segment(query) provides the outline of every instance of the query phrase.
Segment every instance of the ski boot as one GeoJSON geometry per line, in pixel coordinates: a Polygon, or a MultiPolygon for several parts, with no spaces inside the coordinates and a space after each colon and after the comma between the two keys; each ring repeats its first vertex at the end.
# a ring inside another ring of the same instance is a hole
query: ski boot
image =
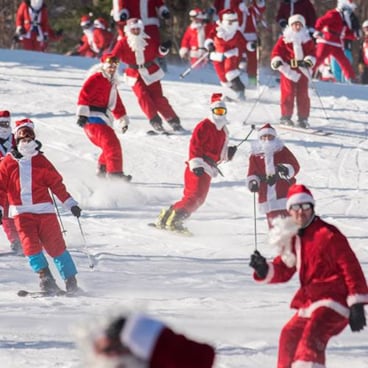
{"type": "Polygon", "coordinates": [[[59,288],[48,267],[39,271],[40,282],[39,286],[40,286],[41,291],[48,295],[52,296],[53,295],[62,295],[66,293],[63,290],[59,288]]]}
{"type": "Polygon", "coordinates": [[[174,131],[182,131],[184,130],[180,122],[180,120],[177,116],[173,118],[172,118],[167,121],[170,126],[171,126],[174,131]]]}
{"type": "Polygon", "coordinates": [[[191,235],[190,231],[185,227],[183,226],[183,222],[187,217],[188,219],[189,215],[186,211],[182,210],[178,209],[180,210],[172,210],[172,211],[168,218],[166,222],[166,228],[167,230],[176,232],[181,233],[187,235],[191,235]]]}
{"type": "Polygon", "coordinates": [[[307,119],[305,118],[299,118],[296,124],[294,125],[297,127],[306,129],[307,127],[308,129],[309,124],[307,119]]]}
{"type": "Polygon", "coordinates": [[[75,276],[72,276],[65,280],[66,290],[66,292],[68,296],[78,295],[78,294],[82,293],[82,289],[79,288],[77,284],[77,281],[75,276]]]}
{"type": "Polygon", "coordinates": [[[291,116],[282,116],[280,119],[280,124],[283,125],[290,126],[294,126],[294,122],[291,120],[291,116]]]}
{"type": "Polygon", "coordinates": [[[14,254],[21,256],[23,256],[23,250],[21,244],[19,240],[16,240],[10,244],[10,247],[14,254]]]}
{"type": "Polygon", "coordinates": [[[107,177],[110,179],[121,179],[126,182],[130,182],[132,180],[132,176],[130,175],[125,175],[124,172],[115,172],[111,173],[107,173],[107,177]]]}
{"type": "Polygon", "coordinates": [[[98,164],[96,172],[97,177],[104,178],[106,177],[106,165],[102,164],[98,164]]]}
{"type": "Polygon", "coordinates": [[[157,228],[161,229],[165,229],[167,221],[173,210],[171,206],[169,209],[162,209],[158,217],[156,224],[155,224],[157,228]]]}
{"type": "Polygon", "coordinates": [[[164,130],[162,123],[162,120],[160,116],[159,115],[155,115],[151,120],[150,118],[150,123],[155,131],[159,132],[163,132],[164,130]]]}

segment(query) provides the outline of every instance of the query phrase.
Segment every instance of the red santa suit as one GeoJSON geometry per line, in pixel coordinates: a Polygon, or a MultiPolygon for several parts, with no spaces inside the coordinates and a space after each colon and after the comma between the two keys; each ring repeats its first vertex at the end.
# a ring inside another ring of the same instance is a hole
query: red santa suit
{"type": "Polygon", "coordinates": [[[94,22],[93,24],[94,28],[93,33],[94,44],[96,45],[97,51],[98,49],[97,55],[100,56],[106,51],[110,51],[109,50],[112,46],[113,38],[114,38],[113,34],[109,29],[107,21],[103,18],[97,18],[94,22]]]}
{"type": "Polygon", "coordinates": [[[120,38],[124,37],[124,30],[125,22],[121,19],[137,18],[142,20],[147,34],[158,42],[160,42],[160,33],[159,29],[160,25],[160,18],[163,19],[169,17],[169,10],[164,0],[113,0],[113,18],[115,22],[118,22],[118,27],[120,38]]]}
{"type": "MultiPolygon", "coordinates": [[[[283,283],[289,281],[297,272],[300,282],[300,287],[291,302],[291,307],[298,311],[283,328],[279,341],[278,368],[303,367],[325,367],[325,351],[330,338],[342,332],[349,322],[349,307],[358,303],[368,304],[368,287],[360,265],[346,238],[336,227],[325,222],[318,217],[312,214],[310,223],[304,228],[298,231],[297,226],[291,218],[281,219],[270,232],[269,237],[271,244],[277,247],[279,255],[270,263],[266,277],[262,280],[254,273],[254,277],[258,282],[269,283],[283,283]]],[[[287,207],[295,203],[315,203],[310,193],[298,193],[291,190],[292,194],[288,196],[287,207]]]]}
{"type": "MultiPolygon", "coordinates": [[[[182,199],[171,206],[178,212],[184,212],[188,216],[199,208],[204,202],[207,196],[212,178],[218,175],[217,164],[228,160],[228,131],[226,127],[227,121],[225,116],[216,116],[212,114],[211,118],[207,118],[198,123],[193,131],[189,148],[189,157],[185,171],[184,178],[184,190],[182,199]],[[204,169],[204,174],[200,176],[196,175],[193,170],[200,167],[204,169]]],[[[218,107],[225,107],[224,101],[220,100],[221,95],[213,94],[211,102],[211,109],[218,107]]]]}
{"type": "Polygon", "coordinates": [[[285,217],[289,215],[286,209],[286,200],[289,187],[296,182],[295,176],[297,175],[300,169],[299,163],[293,154],[284,144],[282,140],[278,138],[275,130],[269,123],[259,129],[258,135],[259,140],[252,143],[247,176],[247,184],[250,189],[252,182],[256,181],[258,188],[258,199],[259,209],[261,213],[266,214],[269,226],[271,228],[273,219],[279,216],[285,217]],[[281,165],[287,168],[288,176],[279,176],[278,165],[281,165]],[[275,137],[272,141],[262,141],[261,138],[264,135],[271,135],[275,137]],[[273,177],[275,180],[268,180],[273,177]]]}
{"type": "Polygon", "coordinates": [[[246,40],[249,44],[245,51],[246,53],[247,65],[246,70],[250,81],[256,82],[257,74],[258,63],[257,56],[257,49],[256,44],[258,40],[257,33],[257,24],[262,18],[262,16],[266,9],[264,0],[255,0],[247,7],[243,1],[239,6],[239,10],[241,14],[240,26],[240,30],[246,40]]]}
{"type": "Polygon", "coordinates": [[[16,15],[16,34],[21,42],[24,50],[41,51],[45,51],[47,46],[48,39],[53,40],[58,40],[60,37],[56,35],[49,24],[47,7],[42,0],[33,0],[29,1],[23,1],[19,6],[16,15]]]}
{"type": "Polygon", "coordinates": [[[299,120],[307,120],[310,112],[310,100],[308,92],[308,85],[311,78],[312,71],[305,64],[301,67],[300,62],[307,62],[313,65],[315,61],[315,48],[314,43],[305,27],[305,22],[303,17],[299,15],[295,15],[289,18],[289,26],[284,31],[283,36],[279,38],[272,51],[271,56],[271,67],[281,73],[280,87],[281,91],[281,116],[291,118],[294,108],[294,100],[296,100],[297,112],[299,120]],[[292,30],[291,25],[296,22],[300,22],[304,25],[300,31],[296,32],[292,30]],[[274,64],[281,63],[281,65],[274,64]]]}
{"type": "Polygon", "coordinates": [[[309,32],[313,32],[315,23],[317,18],[315,9],[312,3],[308,0],[281,0],[279,8],[276,17],[276,21],[283,29],[287,25],[289,17],[293,15],[299,14],[303,16],[305,19],[306,26],[309,32]]]}
{"type": "Polygon", "coordinates": [[[141,20],[131,19],[126,26],[126,36],[117,42],[111,53],[127,64],[124,74],[124,81],[131,87],[137,98],[139,105],[146,116],[151,121],[161,114],[166,121],[170,122],[178,118],[175,112],[167,99],[163,94],[162,88],[160,80],[165,76],[163,71],[155,60],[158,57],[162,57],[170,51],[160,46],[156,39],[149,38],[143,29],[143,24],[141,20]],[[137,37],[130,32],[132,27],[140,27],[140,33],[137,37]]]}
{"type": "Polygon", "coordinates": [[[338,7],[335,9],[329,10],[322,17],[318,18],[315,25],[317,41],[316,56],[316,62],[313,70],[317,70],[319,66],[323,63],[326,57],[333,56],[339,64],[346,79],[351,81],[351,80],[355,79],[355,72],[349,60],[344,53],[344,39],[354,40],[356,37],[351,28],[350,15],[353,9],[344,11],[342,7],[338,7]]]}
{"type": "Polygon", "coordinates": [[[88,77],[84,83],[79,94],[78,100],[77,115],[87,117],[89,121],[83,127],[87,136],[93,144],[101,148],[102,151],[98,159],[99,167],[105,167],[107,174],[123,173],[123,161],[122,150],[120,142],[114,131],[113,126],[114,119],[118,121],[122,128],[127,127],[129,122],[125,108],[118,91],[118,77],[116,73],[112,76],[107,73],[105,69],[107,66],[104,62],[109,55],[105,54],[101,60],[102,62],[91,69],[88,77]]]}

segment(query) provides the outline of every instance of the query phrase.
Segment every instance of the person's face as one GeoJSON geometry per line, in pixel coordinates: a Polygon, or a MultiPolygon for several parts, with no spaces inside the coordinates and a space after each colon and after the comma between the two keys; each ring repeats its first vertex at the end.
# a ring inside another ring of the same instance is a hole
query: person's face
{"type": "Polygon", "coordinates": [[[368,27],[363,27],[363,32],[365,36],[368,36],[368,27]]]}
{"type": "Polygon", "coordinates": [[[291,24],[291,27],[294,32],[301,32],[299,31],[303,28],[303,24],[300,22],[295,22],[291,24]]]}
{"type": "Polygon", "coordinates": [[[266,135],[262,135],[260,138],[261,141],[271,141],[275,139],[275,137],[273,135],[269,134],[264,134],[266,135]]]}
{"type": "Polygon", "coordinates": [[[106,59],[104,63],[104,69],[108,74],[112,76],[116,71],[119,64],[119,59],[115,57],[110,57],[106,59]]]}
{"type": "Polygon", "coordinates": [[[137,36],[140,34],[141,30],[139,27],[134,27],[136,28],[131,28],[130,32],[134,35],[137,36]]]}
{"type": "Polygon", "coordinates": [[[295,204],[290,207],[289,212],[290,215],[295,223],[301,228],[302,228],[308,224],[310,220],[313,215],[313,207],[311,203],[301,203],[299,204],[295,204]]]}
{"type": "Polygon", "coordinates": [[[29,142],[35,139],[35,135],[33,130],[28,127],[22,127],[24,128],[20,128],[17,133],[17,141],[18,143],[22,141],[29,142]]]}

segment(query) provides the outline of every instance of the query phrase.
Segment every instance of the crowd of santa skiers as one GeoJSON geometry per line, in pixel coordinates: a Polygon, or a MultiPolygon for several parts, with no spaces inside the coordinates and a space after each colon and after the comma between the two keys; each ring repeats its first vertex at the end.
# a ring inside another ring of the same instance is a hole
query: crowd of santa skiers
{"type": "MultiPolygon", "coordinates": [[[[297,159],[278,136],[275,128],[268,123],[257,129],[258,139],[252,143],[247,176],[247,187],[258,201],[260,211],[266,216],[272,241],[279,251],[278,256],[268,262],[257,250],[251,255],[250,265],[254,270],[254,279],[260,283],[288,282],[295,273],[299,273],[300,287],[290,305],[297,311],[281,331],[277,368],[326,367],[325,354],[328,341],[349,325],[352,331],[361,331],[366,325],[364,305],[368,303],[368,288],[363,271],[345,236],[334,226],[323,221],[314,211],[315,201],[311,190],[295,181],[300,167],[297,159]]],[[[157,59],[166,56],[172,43],[160,40],[159,18],[168,19],[171,13],[162,0],[113,1],[113,17],[119,31],[115,39],[103,18],[81,17],[83,35],[81,45],[74,50],[75,54],[99,58],[100,62],[90,69],[79,93],[77,104],[77,122],[92,143],[102,149],[97,164],[97,175],[106,180],[132,181],[132,176],[124,172],[123,149],[112,125],[117,122],[123,134],[129,129],[129,118],[118,88],[118,64],[125,63],[124,80],[136,95],[140,108],[155,131],[164,132],[164,120],[175,132],[183,129],[179,117],[164,94],[161,83],[164,72],[157,59]]],[[[69,293],[80,293],[76,278],[77,268],[65,244],[55,210],[55,197],[79,220],[82,210],[66,189],[62,177],[41,150],[41,143],[36,138],[34,122],[27,118],[16,121],[12,130],[10,111],[0,111],[0,206],[3,228],[14,251],[26,255],[32,270],[39,274],[41,290],[51,294],[61,292],[51,272],[44,251],[51,257],[69,293]]],[[[271,53],[271,67],[280,72],[281,105],[281,123],[307,127],[310,107],[307,84],[326,58],[332,56],[337,60],[346,79],[352,81],[357,77],[344,51],[344,41],[361,37],[359,24],[351,0],[338,0],[337,6],[318,19],[309,0],[282,1],[277,14],[282,33],[271,53]],[[292,121],[295,99],[298,122],[292,121]]],[[[198,8],[190,10],[191,23],[184,34],[179,55],[193,64],[199,60],[201,65],[211,62],[223,87],[229,89],[238,101],[245,101],[245,86],[241,78],[242,70],[246,72],[250,84],[257,80],[258,22],[263,23],[264,0],[246,1],[214,1],[211,14],[198,8]],[[211,24],[213,16],[219,19],[211,24]]],[[[95,359],[106,359],[121,366],[135,367],[138,361],[155,368],[211,368],[216,355],[214,348],[179,335],[159,321],[146,316],[123,316],[114,320],[94,337],[92,345],[95,359]]],[[[156,226],[163,229],[181,232],[187,231],[183,224],[206,200],[212,178],[221,173],[217,164],[233,159],[238,146],[229,146],[226,94],[214,93],[209,102],[209,115],[195,126],[189,144],[189,156],[185,166],[183,197],[158,214],[156,226]]],[[[48,40],[59,37],[48,25],[46,8],[42,0],[22,2],[17,15],[17,36],[27,50],[44,51],[48,40]]],[[[368,51],[362,54],[362,75],[366,75],[368,51]]],[[[368,40],[368,25],[364,21],[363,29],[368,40]]]]}

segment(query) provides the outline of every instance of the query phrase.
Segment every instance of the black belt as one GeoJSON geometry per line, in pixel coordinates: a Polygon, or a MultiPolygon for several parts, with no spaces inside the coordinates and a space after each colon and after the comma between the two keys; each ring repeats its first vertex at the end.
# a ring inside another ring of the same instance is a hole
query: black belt
{"type": "Polygon", "coordinates": [[[287,62],[291,67],[291,68],[295,69],[298,68],[299,64],[298,66],[298,60],[294,59],[292,59],[287,62]]]}
{"type": "Polygon", "coordinates": [[[89,106],[91,112],[92,111],[101,112],[105,114],[106,114],[107,108],[95,106],[89,106]]]}
{"type": "Polygon", "coordinates": [[[150,61],[148,62],[147,62],[143,64],[128,64],[128,67],[134,69],[138,69],[147,68],[155,64],[155,62],[154,61],[150,61]]]}

